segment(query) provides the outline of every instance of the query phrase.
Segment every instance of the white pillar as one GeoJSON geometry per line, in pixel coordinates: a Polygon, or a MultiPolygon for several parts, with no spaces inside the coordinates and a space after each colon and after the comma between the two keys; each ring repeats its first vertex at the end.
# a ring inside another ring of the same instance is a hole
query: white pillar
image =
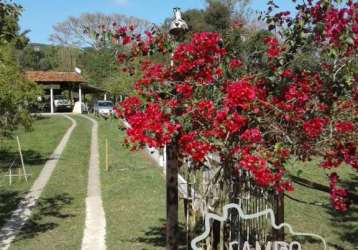
{"type": "Polygon", "coordinates": [[[50,106],[51,112],[53,115],[54,111],[54,100],[53,93],[53,89],[51,86],[50,91],[50,106]]]}
{"type": "Polygon", "coordinates": [[[107,100],[107,94],[105,92],[104,96],[104,100],[107,100]]]}
{"type": "Polygon", "coordinates": [[[82,92],[81,85],[79,85],[79,101],[80,109],[80,113],[82,113],[82,92]]]}

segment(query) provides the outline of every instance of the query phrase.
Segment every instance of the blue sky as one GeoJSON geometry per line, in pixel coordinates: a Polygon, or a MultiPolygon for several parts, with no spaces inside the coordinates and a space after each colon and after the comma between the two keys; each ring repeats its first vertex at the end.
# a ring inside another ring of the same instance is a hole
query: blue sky
{"type": "MultiPolygon", "coordinates": [[[[49,43],[48,36],[52,31],[52,27],[55,23],[60,22],[70,16],[78,16],[84,12],[118,13],[142,18],[158,24],[162,22],[167,17],[171,16],[173,7],[180,7],[184,10],[192,8],[205,8],[205,0],[15,0],[15,2],[21,4],[24,9],[20,23],[22,30],[31,29],[29,36],[32,42],[49,43]]],[[[251,8],[254,10],[264,10],[266,5],[266,0],[251,0],[251,8]]],[[[292,5],[290,0],[276,0],[277,3],[285,9],[292,10],[292,5]]]]}

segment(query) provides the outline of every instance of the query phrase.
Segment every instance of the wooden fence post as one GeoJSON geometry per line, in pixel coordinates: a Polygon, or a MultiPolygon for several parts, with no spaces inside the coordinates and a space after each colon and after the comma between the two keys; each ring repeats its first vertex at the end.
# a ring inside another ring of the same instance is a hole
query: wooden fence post
{"type": "MultiPolygon", "coordinates": [[[[22,151],[20,141],[18,136],[16,136],[18,146],[18,150],[20,155],[20,157],[22,168],[23,174],[26,181],[26,183],[28,183],[27,174],[25,167],[22,151]]],[[[19,167],[19,177],[21,180],[21,170],[19,167]]]]}
{"type": "Polygon", "coordinates": [[[108,140],[106,137],[105,142],[105,169],[107,173],[109,170],[109,151],[108,140]]]}
{"type": "MultiPolygon", "coordinates": [[[[275,220],[276,225],[280,225],[280,224],[284,223],[284,192],[283,194],[282,192],[276,195],[275,194],[274,200],[275,218],[276,222],[275,220]]],[[[276,241],[284,241],[285,235],[284,231],[284,227],[280,228],[282,229],[276,230],[274,228],[274,234],[273,234],[275,242],[276,241]]]]}
{"type": "Polygon", "coordinates": [[[167,150],[166,155],[166,206],[167,210],[166,233],[166,246],[167,250],[177,250],[178,248],[177,236],[178,228],[178,155],[177,146],[175,142],[171,143],[173,144],[167,145],[166,150],[167,150]]]}

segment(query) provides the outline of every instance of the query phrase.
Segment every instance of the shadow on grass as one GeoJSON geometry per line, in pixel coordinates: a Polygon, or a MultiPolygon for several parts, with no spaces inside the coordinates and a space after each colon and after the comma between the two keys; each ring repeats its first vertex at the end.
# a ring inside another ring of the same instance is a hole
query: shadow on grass
{"type": "Polygon", "coordinates": [[[0,227],[4,224],[5,220],[11,216],[12,211],[16,209],[18,207],[17,206],[21,200],[22,199],[19,192],[15,191],[7,191],[3,190],[1,191],[0,192],[0,227]]]}
{"type": "Polygon", "coordinates": [[[58,226],[58,223],[51,222],[54,218],[61,219],[65,219],[75,217],[75,215],[61,212],[65,207],[70,205],[73,201],[73,197],[67,193],[63,193],[49,198],[40,198],[37,204],[31,217],[26,223],[16,238],[16,241],[33,238],[40,234],[44,233],[48,231],[52,230],[58,226]]]}
{"type": "Polygon", "coordinates": [[[33,116],[33,119],[37,121],[40,120],[47,120],[51,118],[52,117],[44,115],[36,114],[33,116]]]}
{"type": "MultiPolygon", "coordinates": [[[[139,242],[154,246],[155,247],[165,247],[166,245],[166,227],[165,220],[161,218],[160,222],[161,226],[153,226],[144,231],[144,235],[140,237],[138,237],[132,240],[132,242],[137,243],[139,242]]],[[[178,235],[177,239],[179,243],[179,248],[177,249],[187,249],[186,234],[183,224],[180,224],[178,230],[178,235]]]]}
{"type": "MultiPolygon", "coordinates": [[[[7,149],[1,149],[0,152],[0,171],[7,171],[9,167],[9,166],[13,160],[18,159],[18,162],[20,162],[20,157],[18,151],[14,151],[7,149]]],[[[25,165],[41,165],[45,163],[48,160],[47,157],[43,157],[40,153],[33,150],[22,150],[22,152],[24,160],[25,165]]]]}

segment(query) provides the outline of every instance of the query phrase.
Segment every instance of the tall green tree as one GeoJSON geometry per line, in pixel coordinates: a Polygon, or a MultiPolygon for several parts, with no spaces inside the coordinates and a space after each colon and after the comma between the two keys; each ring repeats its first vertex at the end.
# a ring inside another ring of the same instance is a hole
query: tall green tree
{"type": "Polygon", "coordinates": [[[104,31],[113,29],[114,26],[121,25],[134,25],[141,30],[148,29],[152,25],[148,21],[141,19],[118,14],[109,15],[101,13],[83,13],[78,17],[69,17],[65,20],[54,25],[52,34],[50,34],[49,39],[56,44],[64,46],[79,47],[90,47],[98,49],[108,46],[105,38],[100,36],[104,31]]]}
{"type": "MultiPolygon", "coordinates": [[[[141,75],[139,70],[135,70],[133,74],[128,74],[128,72],[124,72],[123,70],[114,70],[116,71],[112,71],[111,75],[104,79],[103,84],[102,83],[103,87],[104,88],[110,92],[114,96],[115,96],[116,101],[118,101],[118,97],[123,99],[123,98],[134,94],[135,92],[134,88],[133,87],[134,82],[138,80],[139,79],[141,75]]],[[[138,60],[136,64],[134,62],[132,66],[138,69],[140,66],[138,60]]]]}
{"type": "Polygon", "coordinates": [[[24,49],[20,51],[19,62],[22,68],[26,70],[40,70],[44,71],[56,69],[60,65],[59,56],[59,48],[54,46],[45,46],[33,45],[29,45],[24,49]]]}
{"type": "Polygon", "coordinates": [[[5,43],[13,43],[18,48],[23,48],[27,44],[29,40],[26,36],[27,31],[20,33],[20,28],[18,24],[18,21],[21,14],[22,8],[21,6],[14,3],[9,3],[8,1],[0,0],[0,43],[4,44],[5,43]]]}
{"type": "Polygon", "coordinates": [[[86,48],[81,51],[78,60],[78,65],[83,71],[84,76],[93,84],[98,86],[102,86],[104,79],[112,76],[118,69],[118,65],[115,64],[115,52],[113,48],[104,48],[100,49],[90,48],[86,48]]]}
{"type": "Polygon", "coordinates": [[[230,27],[231,21],[231,12],[230,7],[218,1],[209,1],[209,4],[207,8],[204,13],[204,19],[209,26],[210,26],[213,31],[217,31],[221,32],[228,29],[230,27]]]}
{"type": "Polygon", "coordinates": [[[9,136],[14,129],[20,124],[27,128],[31,127],[31,121],[32,121],[30,113],[36,102],[36,97],[42,93],[35,83],[27,81],[16,62],[14,55],[14,51],[15,47],[23,46],[23,42],[27,40],[24,35],[19,33],[18,19],[21,13],[21,7],[15,4],[0,0],[0,136],[9,136]]]}

